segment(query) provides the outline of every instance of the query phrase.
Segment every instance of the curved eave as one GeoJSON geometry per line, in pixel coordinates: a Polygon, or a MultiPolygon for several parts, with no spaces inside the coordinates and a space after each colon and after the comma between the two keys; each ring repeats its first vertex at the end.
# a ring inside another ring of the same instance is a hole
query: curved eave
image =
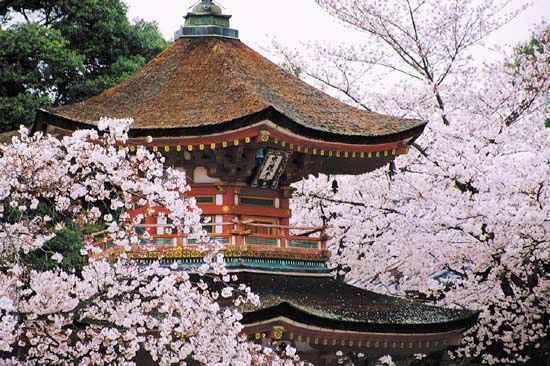
{"type": "Polygon", "coordinates": [[[259,322],[263,322],[280,317],[284,317],[299,323],[322,328],[327,328],[344,331],[351,331],[363,333],[374,333],[421,334],[437,333],[457,331],[471,327],[477,320],[477,312],[463,318],[451,320],[445,322],[402,324],[395,324],[355,321],[340,320],[318,316],[307,312],[287,302],[283,302],[275,306],[269,307],[247,312],[243,312],[243,318],[242,323],[245,325],[259,322]]]}
{"type": "MultiPolygon", "coordinates": [[[[270,120],[282,127],[298,135],[308,138],[330,142],[363,145],[371,145],[409,140],[412,142],[422,134],[427,122],[421,121],[415,126],[397,133],[378,136],[365,136],[337,134],[309,128],[297,123],[274,108],[270,107],[259,112],[243,117],[214,125],[208,125],[196,127],[182,128],[131,129],[129,133],[131,138],[137,138],[150,136],[156,138],[167,137],[202,136],[221,133],[246,127],[265,120],[270,120]]],[[[46,125],[52,125],[66,130],[85,129],[97,129],[96,125],[67,118],[45,110],[39,110],[36,119],[35,130],[44,130],[46,125]]]]}

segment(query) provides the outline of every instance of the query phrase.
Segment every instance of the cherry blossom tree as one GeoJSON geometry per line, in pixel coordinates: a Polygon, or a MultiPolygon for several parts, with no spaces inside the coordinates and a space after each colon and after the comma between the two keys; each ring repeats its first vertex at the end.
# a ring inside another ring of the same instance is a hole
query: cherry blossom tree
{"type": "Polygon", "coordinates": [[[333,252],[332,264],[339,275],[370,289],[453,307],[463,307],[480,311],[478,323],[465,334],[461,346],[451,356],[464,360],[475,358],[487,364],[507,364],[527,362],[547,336],[550,325],[550,129],[546,128],[550,85],[550,32],[548,24],[543,22],[535,29],[532,41],[518,47],[502,62],[480,63],[473,55],[483,39],[514,16],[519,9],[508,9],[509,1],[351,1],[316,0],[319,4],[346,24],[365,33],[365,44],[338,47],[313,45],[309,50],[298,52],[283,49],[287,63],[309,81],[359,107],[430,121],[424,133],[415,143],[408,155],[397,159],[391,166],[363,176],[313,177],[295,185],[294,219],[298,225],[323,220],[332,225],[330,246],[333,252]]]}
{"type": "Polygon", "coordinates": [[[280,355],[271,349],[250,343],[242,335],[241,315],[236,305],[259,301],[250,289],[228,276],[218,244],[208,239],[200,224],[200,212],[193,201],[183,196],[189,189],[182,172],[163,166],[163,159],[141,147],[133,154],[125,146],[131,120],[104,120],[99,123],[99,131],[76,131],[73,135],[59,139],[39,133],[31,137],[26,129],[8,145],[0,145],[0,365],[135,365],[136,355],[141,354],[160,365],[183,364],[187,362],[211,365],[295,365],[300,363],[291,348],[280,355]],[[138,207],[167,207],[169,217],[178,229],[199,241],[205,264],[196,271],[204,276],[193,281],[184,270],[162,268],[158,263],[150,266],[139,266],[121,254],[115,261],[109,261],[98,256],[94,241],[90,236],[81,235],[81,255],[88,257],[85,264],[71,268],[63,267],[64,255],[49,244],[67,227],[77,228],[77,234],[90,227],[104,228],[105,239],[124,250],[141,240],[132,229],[142,218],[130,218],[129,211],[138,207]],[[42,255],[52,260],[53,268],[46,270],[37,268],[29,256],[42,255]]]}

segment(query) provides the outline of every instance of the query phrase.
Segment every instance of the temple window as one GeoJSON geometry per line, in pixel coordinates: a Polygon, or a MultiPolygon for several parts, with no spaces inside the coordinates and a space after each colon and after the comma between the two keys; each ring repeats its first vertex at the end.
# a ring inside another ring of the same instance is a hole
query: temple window
{"type": "Polygon", "coordinates": [[[275,199],[271,198],[248,197],[247,197],[244,196],[240,198],[240,204],[243,205],[261,206],[264,207],[275,207],[275,199]]]}
{"type": "Polygon", "coordinates": [[[315,249],[319,249],[320,247],[320,242],[318,239],[312,240],[300,239],[298,240],[289,240],[288,245],[291,248],[300,248],[315,249]]]}
{"type": "Polygon", "coordinates": [[[215,204],[215,196],[195,196],[196,203],[200,205],[211,205],[215,204]]]}

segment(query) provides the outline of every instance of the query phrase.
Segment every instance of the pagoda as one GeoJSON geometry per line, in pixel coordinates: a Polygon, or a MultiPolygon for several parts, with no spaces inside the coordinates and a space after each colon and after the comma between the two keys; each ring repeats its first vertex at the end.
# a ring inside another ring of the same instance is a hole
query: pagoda
{"type": "MultiPolygon", "coordinates": [[[[370,365],[384,354],[405,360],[414,353],[436,354],[459,343],[462,333],[476,318],[471,312],[439,308],[370,292],[334,279],[326,265],[330,255],[326,247],[325,227],[291,227],[289,202],[292,194],[291,185],[312,174],[363,174],[387,165],[397,156],[405,153],[426,126],[422,121],[392,117],[354,108],[325,94],[269,61],[241,42],[237,30],[230,28],[230,17],[211,1],[203,0],[185,16],[185,25],[177,32],[172,45],[126,81],[87,101],[38,112],[35,129],[55,135],[67,135],[79,128],[95,128],[100,117],[131,118],[135,120],[130,133],[130,151],[141,145],[164,156],[166,164],[185,171],[194,197],[204,216],[206,230],[224,245],[228,268],[260,295],[261,307],[243,308],[245,331],[252,341],[265,343],[282,342],[295,346],[303,358],[320,366],[336,365],[336,350],[347,354],[364,354],[357,365],[370,365]]],[[[146,221],[141,229],[150,233],[155,244],[154,251],[137,245],[129,255],[144,263],[160,260],[165,266],[175,262],[182,267],[199,264],[202,259],[196,243],[180,233],[170,231],[162,208],[144,209],[146,221]]]]}

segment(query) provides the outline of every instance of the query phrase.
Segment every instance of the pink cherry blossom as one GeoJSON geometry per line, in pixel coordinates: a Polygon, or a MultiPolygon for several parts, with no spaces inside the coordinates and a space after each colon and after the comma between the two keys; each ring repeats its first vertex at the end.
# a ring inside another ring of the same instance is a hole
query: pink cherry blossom
{"type": "Polygon", "coordinates": [[[467,308],[480,311],[478,323],[464,335],[461,347],[452,357],[477,358],[487,364],[510,364],[524,362],[549,333],[550,284],[550,128],[545,128],[550,102],[550,30],[544,21],[534,30],[532,47],[520,45],[502,61],[483,64],[473,59],[474,49],[491,32],[516,14],[516,10],[507,8],[507,2],[489,0],[452,2],[438,1],[347,1],[317,0],[319,4],[346,24],[365,33],[365,44],[346,46],[311,45],[300,52],[281,48],[289,64],[300,69],[303,78],[357,106],[402,116],[421,118],[429,122],[424,134],[412,144],[409,154],[399,158],[389,167],[361,176],[318,176],[295,184],[295,198],[292,202],[294,224],[330,224],[332,258],[331,263],[337,274],[357,285],[398,296],[412,296],[444,306],[467,308]],[[338,181],[338,192],[333,191],[333,179],[338,181]]]}
{"type": "MultiPolygon", "coordinates": [[[[183,173],[163,166],[162,159],[141,147],[133,155],[125,145],[131,120],[103,120],[99,124],[99,131],[77,131],[71,136],[59,139],[39,133],[31,136],[26,129],[8,145],[0,145],[0,329],[0,365],[134,365],[137,351],[147,352],[160,365],[181,365],[188,359],[211,365],[302,365],[298,357],[264,353],[264,346],[249,343],[243,335],[242,315],[235,306],[241,304],[258,304],[258,299],[249,288],[232,282],[219,291],[210,287],[206,278],[197,285],[185,271],[163,268],[158,263],[148,266],[140,266],[121,255],[115,260],[109,261],[93,255],[98,252],[93,237],[86,237],[82,255],[90,254],[88,262],[79,273],[60,270],[38,271],[24,260],[29,253],[46,251],[46,244],[71,223],[80,227],[92,224],[103,225],[105,239],[122,250],[139,241],[133,229],[144,217],[132,220],[123,212],[141,207],[163,206],[169,210],[168,216],[177,228],[190,233],[201,241],[205,263],[201,271],[208,278],[224,276],[227,271],[217,243],[209,240],[200,225],[200,212],[193,201],[182,195],[189,190],[183,173]],[[223,306],[216,301],[221,294],[226,299],[223,306]]],[[[61,253],[53,252],[47,255],[60,265],[65,259],[61,253]]]]}

